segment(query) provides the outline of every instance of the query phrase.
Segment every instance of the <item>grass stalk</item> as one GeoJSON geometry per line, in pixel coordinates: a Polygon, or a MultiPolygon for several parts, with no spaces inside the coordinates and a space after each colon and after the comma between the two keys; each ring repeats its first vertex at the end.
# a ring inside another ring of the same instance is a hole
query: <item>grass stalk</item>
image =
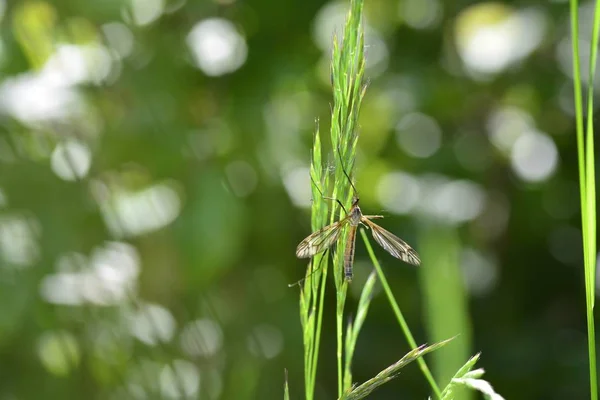
{"type": "Polygon", "coordinates": [[[594,143],[593,138],[593,97],[594,77],[596,69],[598,39],[600,31],[600,1],[596,2],[592,37],[590,51],[589,75],[587,99],[587,119],[586,130],[584,134],[582,95],[579,55],[579,27],[578,4],[577,0],[571,0],[570,4],[574,83],[574,99],[576,115],[576,129],[582,226],[584,257],[584,268],[586,295],[586,305],[590,383],[591,400],[598,400],[594,317],[593,313],[595,298],[596,230],[595,177],[594,143]]]}
{"type": "MultiPolygon", "coordinates": [[[[428,339],[435,342],[455,335],[460,334],[454,341],[452,345],[443,352],[435,352],[430,358],[433,365],[433,371],[436,381],[443,385],[451,380],[457,370],[471,354],[472,338],[471,322],[468,307],[468,295],[465,290],[465,286],[460,266],[460,256],[461,244],[457,228],[429,222],[421,225],[419,236],[419,243],[423,267],[417,269],[423,294],[423,304],[427,317],[425,322],[428,339]]],[[[457,398],[465,400],[473,398],[468,390],[458,394],[457,398]]]]}
{"type": "MultiPolygon", "coordinates": [[[[334,37],[331,68],[333,95],[330,138],[334,156],[334,173],[331,194],[333,198],[340,199],[346,210],[350,209],[354,191],[345,173],[352,177],[357,143],[358,116],[366,88],[363,82],[365,65],[364,52],[364,35],[362,23],[363,0],[351,0],[348,14],[341,41],[334,37]]],[[[363,290],[355,322],[348,325],[346,337],[344,342],[344,314],[348,285],[344,278],[343,269],[344,245],[338,245],[333,256],[333,270],[336,293],[336,349],[338,384],[338,397],[342,398],[344,392],[348,393],[351,388],[351,362],[359,332],[366,316],[375,277],[370,278],[363,290]]],[[[304,331],[306,398],[312,400],[314,393],[327,269],[327,257],[324,255],[314,258],[324,262],[324,267],[313,273],[307,272],[307,276],[301,296],[301,318],[304,331]]],[[[321,145],[319,133],[317,128],[311,166],[311,175],[313,187],[312,227],[314,231],[325,225],[327,217],[327,209],[321,193],[329,192],[328,174],[322,174],[321,145]],[[316,181],[324,190],[319,192],[316,181]]],[[[412,359],[418,359],[421,368],[438,399],[441,393],[424,361],[419,357],[424,353],[419,351],[369,244],[365,239],[370,254],[397,318],[414,352],[412,359]]],[[[344,210],[335,202],[330,203],[329,224],[345,216],[344,210]]],[[[348,232],[347,227],[338,237],[338,244],[346,244],[348,232]]],[[[377,385],[383,381],[378,378],[377,385]]],[[[311,264],[311,271],[316,267],[311,264]]]]}
{"type": "Polygon", "coordinates": [[[424,345],[416,347],[408,353],[400,360],[382,371],[374,377],[344,394],[340,399],[347,400],[356,400],[365,398],[371,394],[374,390],[398,376],[400,373],[402,368],[413,361],[417,360],[421,360],[424,355],[432,351],[434,351],[444,346],[453,339],[449,339],[444,341],[436,343],[430,346],[424,345]]]}
{"type": "MultiPolygon", "coordinates": [[[[416,349],[417,345],[413,336],[393,294],[381,267],[375,255],[365,230],[361,230],[361,234],[369,255],[374,266],[385,293],[401,328],[411,348],[416,349]]],[[[424,359],[418,357],[417,361],[422,372],[429,383],[436,397],[439,399],[441,398],[441,391],[434,379],[424,359]]]]}
{"type": "Polygon", "coordinates": [[[363,287],[360,298],[355,319],[348,324],[346,336],[345,356],[345,360],[343,384],[343,392],[347,393],[352,386],[352,378],[351,365],[359,334],[367,315],[373,294],[374,287],[376,282],[376,277],[375,273],[371,273],[363,287]]]}
{"type": "MultiPolygon", "coordinates": [[[[341,42],[334,36],[331,69],[331,75],[333,91],[333,101],[331,125],[331,141],[335,162],[335,177],[332,197],[341,199],[347,211],[350,207],[353,194],[350,184],[343,172],[347,171],[351,176],[354,163],[357,140],[357,125],[360,107],[365,91],[365,86],[363,82],[365,62],[364,55],[364,35],[362,23],[363,0],[351,0],[341,42]]],[[[343,317],[348,284],[343,277],[343,246],[335,251],[333,266],[336,295],[336,334],[337,344],[336,348],[338,383],[338,398],[343,392],[344,370],[343,353],[344,343],[343,334],[344,326],[343,317]]],[[[331,223],[337,217],[342,219],[345,215],[334,202],[331,217],[331,223]]],[[[348,230],[344,229],[337,243],[346,243],[348,230]]]]}
{"type": "MultiPolygon", "coordinates": [[[[322,327],[323,309],[325,297],[325,290],[328,267],[328,252],[311,259],[300,294],[300,314],[303,331],[305,386],[305,395],[307,400],[312,400],[314,396],[322,327]]],[[[327,175],[323,175],[321,168],[322,162],[322,151],[319,127],[317,123],[315,132],[312,152],[311,169],[312,192],[313,198],[311,224],[313,232],[327,223],[328,209],[326,202],[321,196],[317,183],[326,185],[329,179],[327,175]]]]}

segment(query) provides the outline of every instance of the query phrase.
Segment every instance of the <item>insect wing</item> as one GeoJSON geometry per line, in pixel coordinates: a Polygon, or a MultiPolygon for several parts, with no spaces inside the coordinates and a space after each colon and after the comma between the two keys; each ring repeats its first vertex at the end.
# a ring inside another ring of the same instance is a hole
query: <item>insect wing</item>
{"type": "Polygon", "coordinates": [[[401,239],[390,232],[382,228],[374,223],[363,217],[362,222],[366,223],[371,228],[372,234],[377,243],[380,245],[393,256],[403,261],[416,266],[420,265],[420,259],[416,251],[401,239]]]}
{"type": "Polygon", "coordinates": [[[299,258],[306,258],[314,256],[314,255],[323,251],[330,247],[338,238],[342,228],[348,220],[344,219],[333,224],[324,227],[305,238],[298,246],[296,252],[296,256],[299,258]]]}

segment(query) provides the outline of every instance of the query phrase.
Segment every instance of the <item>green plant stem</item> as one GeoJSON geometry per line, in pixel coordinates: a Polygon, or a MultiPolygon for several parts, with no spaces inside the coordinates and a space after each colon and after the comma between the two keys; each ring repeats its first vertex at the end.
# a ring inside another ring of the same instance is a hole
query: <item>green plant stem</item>
{"type": "Polygon", "coordinates": [[[578,1],[571,0],[570,5],[574,84],[574,95],[576,122],[578,160],[583,242],[586,297],[586,308],[588,339],[588,347],[590,382],[590,394],[592,400],[597,400],[597,380],[594,317],[593,313],[595,297],[595,277],[596,237],[594,152],[593,129],[593,99],[594,75],[596,68],[598,38],[600,30],[600,13],[598,1],[596,2],[593,31],[592,35],[589,71],[589,84],[587,108],[587,141],[584,137],[582,96],[579,55],[579,38],[578,1]]]}
{"type": "Polygon", "coordinates": [[[336,323],[337,345],[337,357],[338,389],[338,397],[341,397],[343,393],[343,377],[342,362],[343,364],[342,354],[343,340],[342,317],[338,315],[336,318],[336,323]]]}
{"type": "MultiPolygon", "coordinates": [[[[323,269],[321,277],[322,280],[321,283],[318,315],[317,320],[317,325],[315,341],[313,352],[313,358],[311,371],[312,373],[310,384],[310,398],[312,399],[314,395],[314,391],[316,382],[316,376],[318,357],[320,345],[320,341],[323,312],[323,307],[325,296],[325,292],[328,264],[326,261],[323,269]]],[[[326,257],[326,253],[321,257],[326,257]]]]}
{"type": "Polygon", "coordinates": [[[344,309],[347,290],[347,282],[345,281],[341,284],[339,292],[337,290],[337,302],[336,323],[337,345],[337,358],[338,380],[338,397],[341,397],[343,393],[343,348],[344,344],[343,335],[343,313],[344,309]]]}
{"type": "MultiPolygon", "coordinates": [[[[361,234],[369,255],[377,272],[380,281],[383,287],[392,308],[407,340],[412,349],[417,349],[417,345],[398,305],[391,290],[380,265],[376,258],[365,231],[361,229],[361,234]]],[[[438,399],[441,399],[441,392],[430,371],[424,359],[420,358],[417,361],[421,370],[428,381],[433,391],[438,399]]]]}

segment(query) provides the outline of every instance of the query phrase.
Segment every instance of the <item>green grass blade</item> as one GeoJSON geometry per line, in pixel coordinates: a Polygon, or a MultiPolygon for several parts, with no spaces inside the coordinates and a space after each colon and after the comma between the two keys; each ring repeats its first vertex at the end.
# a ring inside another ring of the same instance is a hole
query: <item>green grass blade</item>
{"type": "Polygon", "coordinates": [[[376,273],[371,273],[362,290],[354,322],[349,324],[349,328],[346,335],[346,343],[343,392],[345,392],[352,386],[352,379],[351,364],[359,334],[367,315],[373,294],[374,287],[376,282],[376,273]]]}
{"type": "MultiPolygon", "coordinates": [[[[316,383],[316,375],[318,359],[318,354],[320,346],[320,336],[322,328],[323,311],[323,307],[325,300],[325,292],[327,273],[327,267],[325,266],[321,276],[319,299],[318,304],[319,304],[318,311],[316,333],[312,364],[311,389],[311,393],[314,394],[314,390],[316,383]]],[[[321,257],[328,257],[328,252],[327,252],[321,257]]]]}
{"type": "Polygon", "coordinates": [[[288,377],[288,373],[286,368],[285,370],[285,374],[284,391],[284,400],[289,400],[289,394],[288,377]]]}
{"type": "Polygon", "coordinates": [[[575,104],[578,160],[583,240],[586,298],[586,304],[590,382],[591,400],[597,400],[597,378],[594,318],[593,311],[595,300],[596,244],[595,164],[594,157],[593,124],[593,97],[594,77],[596,69],[598,39],[600,31],[600,16],[599,1],[596,2],[593,31],[591,40],[588,91],[586,133],[584,137],[582,95],[579,59],[579,31],[578,4],[577,0],[570,0],[574,82],[574,100],[575,104]]]}
{"type": "MultiPolygon", "coordinates": [[[[331,140],[335,163],[334,185],[332,197],[341,199],[346,209],[350,207],[352,194],[351,184],[347,180],[344,171],[351,176],[354,163],[357,135],[356,128],[364,86],[362,82],[364,74],[364,36],[362,22],[363,0],[351,0],[341,42],[338,41],[338,35],[334,37],[331,71],[331,75],[333,91],[333,99],[331,131],[331,140]]],[[[337,345],[336,349],[338,381],[338,395],[341,396],[343,389],[343,317],[348,284],[343,277],[343,253],[348,233],[346,228],[338,240],[339,245],[334,254],[333,271],[336,290],[336,327],[337,345]]],[[[343,210],[338,209],[337,203],[332,203],[331,221],[344,216],[343,210]]]]}
{"type": "MultiPolygon", "coordinates": [[[[377,272],[378,277],[381,283],[400,326],[410,346],[415,349],[417,348],[416,342],[393,295],[382,269],[374,253],[369,240],[364,230],[361,230],[361,234],[371,260],[377,272]]],[[[441,392],[430,371],[426,363],[421,357],[417,361],[422,372],[429,383],[436,397],[441,399],[441,392]]]]}
{"type": "Polygon", "coordinates": [[[410,363],[416,360],[421,360],[424,355],[440,348],[452,340],[452,338],[450,339],[436,343],[430,346],[423,345],[415,348],[408,353],[401,359],[384,370],[371,379],[356,387],[341,397],[341,399],[348,400],[358,400],[366,397],[382,385],[388,382],[398,376],[403,368],[410,363]]]}
{"type": "Polygon", "coordinates": [[[504,400],[504,398],[497,393],[495,391],[489,382],[481,379],[484,374],[484,370],[480,369],[472,370],[478,360],[481,354],[477,354],[469,359],[456,373],[444,390],[442,394],[442,400],[452,400],[458,398],[463,398],[461,395],[465,389],[469,389],[478,391],[482,393],[486,399],[495,400],[504,400]]]}
{"type": "MultiPolygon", "coordinates": [[[[438,341],[448,337],[460,334],[451,347],[444,351],[432,355],[434,374],[437,382],[444,384],[451,380],[456,370],[471,354],[472,338],[467,296],[459,263],[460,242],[455,228],[435,225],[421,230],[420,250],[422,257],[423,267],[418,269],[424,300],[424,307],[427,317],[425,321],[428,337],[432,341],[438,341]]],[[[467,400],[473,396],[466,390],[464,394],[456,397],[467,400]]]]}
{"type": "MultiPolygon", "coordinates": [[[[306,272],[300,295],[300,314],[303,331],[305,386],[305,395],[307,400],[312,400],[314,396],[322,327],[323,310],[328,264],[328,252],[317,256],[312,259],[306,272]]],[[[314,231],[324,226],[327,221],[328,208],[326,202],[321,196],[321,190],[317,185],[327,185],[328,177],[322,173],[322,150],[319,126],[317,121],[314,138],[310,171],[313,202],[312,207],[311,226],[314,231]]]]}

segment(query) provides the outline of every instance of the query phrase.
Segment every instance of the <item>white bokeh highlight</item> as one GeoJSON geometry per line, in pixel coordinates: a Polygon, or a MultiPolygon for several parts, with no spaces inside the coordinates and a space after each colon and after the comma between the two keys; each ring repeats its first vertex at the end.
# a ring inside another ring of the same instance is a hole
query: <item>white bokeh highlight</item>
{"type": "Polygon", "coordinates": [[[408,214],[417,206],[420,199],[420,188],[418,179],[411,175],[403,172],[393,172],[385,175],[381,178],[377,186],[377,193],[380,201],[385,210],[388,210],[397,214],[408,214]]]}
{"type": "Polygon", "coordinates": [[[118,242],[109,242],[104,245],[95,249],[89,257],[79,253],[66,253],[57,260],[56,265],[57,272],[45,276],[40,285],[40,295],[48,303],[75,306],[90,304],[101,306],[110,306],[118,304],[126,300],[135,291],[140,270],[140,261],[139,256],[135,248],[129,244],[118,242]]]}
{"type": "Polygon", "coordinates": [[[458,18],[457,23],[456,45],[460,56],[467,69],[475,76],[499,73],[523,59],[533,52],[541,43],[547,28],[547,23],[544,14],[538,9],[533,8],[515,11],[501,5],[488,3],[481,3],[465,10],[458,18]]]}
{"type": "Polygon", "coordinates": [[[435,218],[450,224],[460,224],[474,219],[481,214],[485,205],[486,194],[482,187],[473,182],[465,180],[448,180],[437,177],[432,177],[424,180],[424,196],[420,206],[422,211],[435,218]]]}
{"type": "Polygon", "coordinates": [[[75,140],[68,140],[58,144],[52,153],[51,158],[51,169],[60,178],[67,181],[74,181],[83,178],[88,174],[92,161],[91,152],[88,146],[83,142],[75,140]]]}
{"type": "Polygon", "coordinates": [[[490,114],[486,122],[487,131],[492,144],[505,155],[510,154],[514,144],[523,134],[532,130],[536,127],[533,117],[525,111],[516,107],[503,107],[495,110],[490,114]]]}
{"type": "Polygon", "coordinates": [[[286,169],[282,174],[284,186],[290,198],[295,205],[301,207],[310,207],[311,203],[311,190],[310,171],[308,167],[294,167],[286,169]]]}
{"type": "Polygon", "coordinates": [[[518,138],[513,147],[511,154],[511,165],[513,170],[518,177],[524,181],[529,182],[539,182],[544,181],[551,177],[557,168],[558,164],[558,151],[554,142],[550,136],[540,132],[530,131],[518,138]]]}
{"type": "Polygon", "coordinates": [[[77,367],[81,360],[81,349],[76,337],[68,331],[44,331],[37,341],[37,353],[41,363],[48,371],[58,376],[66,376],[77,367]]]}
{"type": "Polygon", "coordinates": [[[118,59],[122,59],[131,55],[133,51],[135,42],[134,36],[130,29],[125,24],[118,22],[110,22],[103,25],[101,28],[106,40],[113,55],[116,55],[118,59]]]}
{"type": "Polygon", "coordinates": [[[485,255],[479,251],[471,248],[467,248],[462,251],[461,256],[461,268],[466,289],[472,294],[476,296],[482,297],[490,293],[494,288],[498,279],[498,269],[496,261],[492,257],[485,255]]]}
{"type": "Polygon", "coordinates": [[[5,79],[0,86],[0,110],[4,113],[27,124],[37,124],[41,122],[66,120],[77,115],[81,110],[79,105],[84,101],[74,88],[53,82],[42,74],[28,73],[5,79]]]}
{"type": "MultiPolygon", "coordinates": [[[[338,1],[326,3],[317,13],[314,20],[312,33],[314,42],[322,51],[328,60],[331,52],[334,35],[341,39],[345,24],[345,20],[349,10],[349,5],[345,2],[338,1]]],[[[389,49],[383,37],[374,27],[370,25],[367,19],[363,19],[365,50],[365,68],[368,70],[371,77],[379,75],[387,69],[389,58],[389,49]]]]}
{"type": "Polygon", "coordinates": [[[112,61],[110,53],[106,47],[99,45],[81,45],[63,44],[58,46],[56,51],[44,66],[44,73],[47,79],[57,85],[68,86],[85,83],[101,84],[109,76],[112,66],[112,61]]]}
{"type": "Polygon", "coordinates": [[[174,336],[176,328],[176,321],[170,312],[165,308],[156,304],[144,304],[129,317],[129,326],[131,334],[145,344],[153,346],[161,342],[165,343],[170,341],[174,336]]]}
{"type": "Polygon", "coordinates": [[[442,136],[441,129],[435,120],[429,116],[421,113],[412,113],[403,117],[396,126],[396,136],[398,144],[405,152],[413,157],[420,158],[426,158],[431,156],[440,148],[442,136]]]}
{"type": "Polygon", "coordinates": [[[235,195],[239,197],[246,197],[252,193],[255,190],[258,180],[257,174],[254,168],[247,162],[239,160],[240,161],[233,161],[225,167],[225,171],[230,187],[235,195]]]}
{"type": "Polygon", "coordinates": [[[1,264],[5,267],[11,266],[20,268],[30,266],[39,259],[40,251],[38,240],[41,233],[41,227],[38,221],[32,217],[16,214],[7,214],[0,217],[0,260],[5,261],[1,264]]]}
{"type": "Polygon", "coordinates": [[[187,37],[187,43],[192,53],[196,66],[209,76],[219,76],[233,72],[240,68],[245,62],[247,57],[247,45],[244,37],[240,34],[235,26],[228,20],[220,18],[210,18],[199,22],[193,27],[187,37]]]}
{"type": "Polygon", "coordinates": [[[258,357],[262,357],[268,359],[273,359],[282,351],[284,342],[283,336],[280,330],[271,325],[265,324],[261,324],[252,329],[252,332],[248,335],[247,342],[248,348],[251,353],[258,357]]]}
{"type": "Polygon", "coordinates": [[[92,117],[84,99],[77,89],[77,85],[86,84],[100,85],[108,78],[114,67],[110,52],[107,48],[98,44],[82,45],[63,44],[57,45],[55,53],[50,57],[41,70],[33,72],[28,72],[4,80],[0,85],[0,112],[35,128],[45,123],[51,123],[58,122],[70,124],[77,121],[88,128],[92,117]]]}
{"type": "Polygon", "coordinates": [[[436,27],[440,23],[443,9],[441,2],[438,0],[405,0],[400,2],[399,3],[399,15],[409,27],[416,29],[428,29],[436,27]]]}
{"type": "Polygon", "coordinates": [[[167,184],[155,184],[138,191],[132,191],[118,187],[110,188],[100,182],[93,182],[92,189],[100,206],[100,208],[105,222],[108,228],[115,237],[133,237],[158,230],[172,223],[180,214],[182,205],[179,195],[175,189],[167,184]]]}
{"type": "Polygon", "coordinates": [[[197,395],[200,388],[200,372],[197,366],[186,360],[174,360],[171,364],[164,367],[161,372],[159,379],[161,391],[166,398],[175,399],[197,398],[197,395]]]}
{"type": "Polygon", "coordinates": [[[131,4],[131,8],[130,9],[132,22],[136,25],[141,26],[147,25],[157,20],[163,13],[165,5],[165,0],[130,0],[131,4]]]}
{"type": "Polygon", "coordinates": [[[183,351],[190,356],[199,357],[210,357],[216,355],[223,346],[223,333],[219,324],[213,320],[209,319],[199,319],[188,323],[184,328],[180,336],[180,345],[183,351]]]}
{"type": "Polygon", "coordinates": [[[427,175],[419,177],[400,171],[395,171],[382,176],[377,184],[377,190],[378,198],[386,211],[390,211],[396,214],[404,214],[415,213],[427,218],[431,218],[450,225],[458,225],[473,220],[481,215],[487,203],[487,195],[483,187],[469,180],[454,180],[441,175],[427,175]]]}

